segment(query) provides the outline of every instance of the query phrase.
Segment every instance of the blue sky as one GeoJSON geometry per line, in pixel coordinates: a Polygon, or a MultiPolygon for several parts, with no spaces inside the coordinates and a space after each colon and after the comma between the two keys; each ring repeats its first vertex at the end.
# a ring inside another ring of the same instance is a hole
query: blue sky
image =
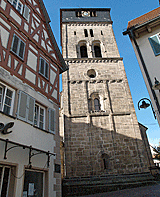
{"type": "Polygon", "coordinates": [[[45,5],[51,20],[50,24],[54,33],[56,39],[59,47],[61,48],[60,43],[60,8],[111,8],[111,17],[113,21],[113,28],[115,35],[120,55],[123,59],[126,72],[131,92],[136,112],[137,116],[139,122],[147,127],[148,127],[147,133],[149,141],[152,145],[157,145],[160,140],[160,129],[157,122],[154,118],[150,107],[144,110],[138,110],[137,104],[140,99],[145,97],[149,99],[149,97],[142,75],[132,46],[128,36],[123,36],[122,32],[126,29],[128,21],[129,21],[154,9],[159,6],[159,0],[136,0],[132,1],[128,0],[96,0],[98,1],[92,0],[87,0],[89,1],[83,0],[78,1],[76,0],[44,0],[45,5]]]}

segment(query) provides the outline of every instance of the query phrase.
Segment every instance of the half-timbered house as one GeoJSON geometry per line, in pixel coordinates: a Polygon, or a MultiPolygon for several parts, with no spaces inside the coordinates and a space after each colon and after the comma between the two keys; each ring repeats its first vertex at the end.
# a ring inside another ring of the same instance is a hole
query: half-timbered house
{"type": "Polygon", "coordinates": [[[61,196],[60,156],[60,142],[58,128],[59,92],[59,74],[66,70],[66,66],[55,40],[53,33],[49,24],[50,20],[42,0],[0,0],[0,197],[26,197],[31,196],[46,197],[61,196]]]}

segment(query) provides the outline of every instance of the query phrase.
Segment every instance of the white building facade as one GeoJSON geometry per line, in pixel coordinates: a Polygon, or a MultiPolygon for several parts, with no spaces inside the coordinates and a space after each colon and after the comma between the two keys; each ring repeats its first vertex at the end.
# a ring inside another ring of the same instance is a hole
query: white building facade
{"type": "Polygon", "coordinates": [[[160,126],[160,89],[159,82],[156,80],[160,80],[159,64],[160,60],[160,16],[159,18],[160,11],[160,7],[157,8],[139,17],[128,22],[128,26],[126,31],[122,33],[125,35],[128,34],[132,43],[138,62],[141,69],[142,74],[148,91],[153,105],[157,120],[160,126]]]}

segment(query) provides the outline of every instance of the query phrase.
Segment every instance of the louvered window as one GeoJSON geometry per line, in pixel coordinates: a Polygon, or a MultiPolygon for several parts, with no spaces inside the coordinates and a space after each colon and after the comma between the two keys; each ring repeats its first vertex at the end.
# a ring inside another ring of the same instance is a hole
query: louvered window
{"type": "Polygon", "coordinates": [[[152,48],[155,55],[156,56],[160,54],[160,35],[158,34],[156,35],[155,35],[149,38],[149,42],[150,42],[152,48]]]}
{"type": "Polygon", "coordinates": [[[39,74],[40,73],[41,74],[48,79],[49,68],[49,64],[42,58],[40,58],[39,74]]]}
{"type": "Polygon", "coordinates": [[[0,84],[0,111],[3,111],[5,114],[12,115],[13,109],[14,98],[15,92],[12,88],[8,87],[5,85],[1,83],[0,84]]]}
{"type": "Polygon", "coordinates": [[[32,124],[34,123],[34,115],[35,103],[35,99],[30,96],[27,94],[21,91],[20,90],[19,97],[18,108],[17,117],[22,120],[23,120],[32,124]]]}
{"type": "Polygon", "coordinates": [[[49,109],[49,132],[54,133],[55,133],[55,110],[51,109],[49,109]]]}
{"type": "Polygon", "coordinates": [[[39,105],[40,104],[35,104],[34,120],[34,125],[42,129],[45,129],[45,108],[39,105]]]}
{"type": "Polygon", "coordinates": [[[24,59],[25,45],[25,44],[18,36],[14,34],[12,42],[12,47],[11,48],[12,52],[13,52],[19,57],[22,59],[24,59]]]}

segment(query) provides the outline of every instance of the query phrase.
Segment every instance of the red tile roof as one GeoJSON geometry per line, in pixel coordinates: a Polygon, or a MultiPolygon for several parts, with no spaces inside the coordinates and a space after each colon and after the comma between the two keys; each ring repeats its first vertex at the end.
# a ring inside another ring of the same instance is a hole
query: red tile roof
{"type": "Polygon", "coordinates": [[[160,14],[160,7],[157,8],[143,15],[128,22],[128,24],[127,29],[137,25],[139,25],[151,20],[159,16],[160,14]]]}

